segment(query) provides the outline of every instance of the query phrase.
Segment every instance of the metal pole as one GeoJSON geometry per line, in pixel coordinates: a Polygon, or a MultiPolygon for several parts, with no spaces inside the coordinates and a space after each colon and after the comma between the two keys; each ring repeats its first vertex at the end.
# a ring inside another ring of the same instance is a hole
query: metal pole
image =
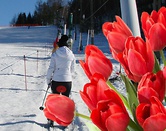
{"type": "Polygon", "coordinates": [[[120,0],[121,11],[122,17],[122,18],[124,21],[129,27],[133,33],[134,36],[141,36],[140,32],[140,28],[139,23],[137,9],[136,4],[136,0],[120,0]]]}
{"type": "Polygon", "coordinates": [[[70,13],[69,22],[69,38],[73,37],[72,36],[72,32],[73,22],[73,13],[70,13]]]}
{"type": "Polygon", "coordinates": [[[93,13],[93,0],[91,0],[90,8],[91,12],[91,44],[94,45],[94,26],[93,13]]]}
{"type": "Polygon", "coordinates": [[[83,50],[82,39],[82,27],[83,29],[82,24],[82,0],[80,0],[80,35],[79,48],[78,46],[79,49],[78,50],[79,52],[83,50]]]}

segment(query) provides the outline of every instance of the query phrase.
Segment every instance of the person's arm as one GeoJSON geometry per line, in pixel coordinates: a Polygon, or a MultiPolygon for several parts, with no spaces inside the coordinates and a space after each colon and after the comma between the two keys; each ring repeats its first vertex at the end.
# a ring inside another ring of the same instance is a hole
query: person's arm
{"type": "Polygon", "coordinates": [[[75,67],[76,61],[75,56],[71,64],[71,72],[73,73],[75,71],[75,67]]]}
{"type": "Polygon", "coordinates": [[[52,54],[50,64],[48,69],[47,72],[47,78],[46,76],[47,80],[47,84],[51,84],[49,83],[51,82],[54,71],[55,67],[55,61],[53,56],[52,54]]]}

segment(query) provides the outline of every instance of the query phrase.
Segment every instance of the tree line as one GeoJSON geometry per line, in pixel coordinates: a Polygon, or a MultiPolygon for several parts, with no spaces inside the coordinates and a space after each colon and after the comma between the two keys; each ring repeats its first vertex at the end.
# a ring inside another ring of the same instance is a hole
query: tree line
{"type": "MultiPolygon", "coordinates": [[[[64,3],[64,0],[47,0],[46,2],[42,2],[42,0],[38,0],[37,4],[36,2],[35,10],[33,14],[29,13],[27,16],[24,12],[21,12],[18,16],[14,16],[14,17],[11,22],[12,25],[24,25],[28,24],[41,25],[52,25],[63,26],[64,23],[67,23],[67,26],[70,21],[69,17],[70,17],[71,12],[73,15],[73,25],[79,25],[82,31],[86,30],[93,24],[95,31],[101,30],[101,28],[102,24],[106,21],[114,21],[115,17],[115,15],[117,15],[121,16],[120,4],[120,0],[71,0],[67,3],[64,3]]],[[[162,6],[165,6],[166,2],[165,3],[166,0],[136,0],[138,12],[139,17],[140,17],[142,12],[146,11],[150,13],[153,9],[157,9],[162,6]]]]}

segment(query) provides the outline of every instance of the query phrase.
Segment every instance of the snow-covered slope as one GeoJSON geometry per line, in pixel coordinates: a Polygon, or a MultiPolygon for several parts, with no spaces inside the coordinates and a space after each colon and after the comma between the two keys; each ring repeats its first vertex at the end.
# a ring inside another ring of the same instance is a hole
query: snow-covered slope
{"type": "MultiPolygon", "coordinates": [[[[45,78],[50,59],[52,44],[56,36],[57,32],[56,27],[52,26],[47,27],[32,27],[29,29],[26,27],[18,27],[0,28],[0,97],[0,131],[32,131],[44,130],[44,126],[46,123],[46,119],[43,114],[43,112],[38,108],[41,106],[47,87],[45,78]]],[[[80,113],[88,115],[88,111],[79,94],[79,91],[83,89],[84,84],[89,81],[83,71],[79,64],[78,60],[85,58],[83,52],[78,52],[79,37],[78,35],[73,47],[73,51],[76,57],[77,61],[75,73],[73,75],[73,85],[70,97],[73,99],[76,104],[76,110],[80,113]]],[[[95,43],[106,55],[108,57],[112,60],[109,50],[107,42],[105,38],[102,34],[95,35],[95,43]]],[[[68,130],[83,131],[88,130],[85,124],[86,120],[76,117],[71,125],[70,125],[68,130]]],[[[88,34],[84,33],[82,43],[85,48],[87,41],[87,35],[88,34]]],[[[113,61],[115,71],[112,73],[115,74],[118,69],[118,63],[115,61],[113,61]]],[[[51,93],[50,89],[48,93],[51,93]]]]}

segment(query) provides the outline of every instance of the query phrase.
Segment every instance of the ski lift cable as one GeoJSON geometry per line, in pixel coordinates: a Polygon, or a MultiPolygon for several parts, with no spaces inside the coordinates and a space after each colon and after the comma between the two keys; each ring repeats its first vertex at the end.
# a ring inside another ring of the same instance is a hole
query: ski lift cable
{"type": "Polygon", "coordinates": [[[82,14],[90,7],[88,6],[89,4],[87,1],[86,7],[85,7],[83,11],[82,9],[82,14]]]}
{"type": "Polygon", "coordinates": [[[95,12],[86,19],[85,20],[84,22],[88,20],[89,19],[101,9],[109,0],[108,0],[102,4],[95,12]]]}

